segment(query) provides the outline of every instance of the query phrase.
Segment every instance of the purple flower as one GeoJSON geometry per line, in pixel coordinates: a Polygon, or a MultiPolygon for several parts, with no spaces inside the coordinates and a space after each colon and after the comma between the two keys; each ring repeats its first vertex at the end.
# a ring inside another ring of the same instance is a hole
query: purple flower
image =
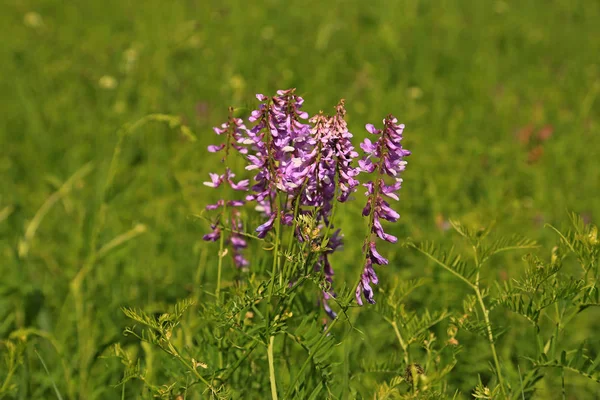
{"type": "Polygon", "coordinates": [[[308,170],[308,181],[303,196],[304,204],[319,207],[319,217],[328,222],[337,187],[338,192],[337,201],[346,202],[359,183],[355,178],[360,170],[352,166],[352,162],[358,155],[350,140],[353,135],[348,131],[347,124],[344,119],[346,112],[343,99],[336,108],[336,115],[332,117],[327,116],[322,113],[315,116],[310,120],[314,125],[311,131],[315,146],[311,152],[307,152],[301,160],[308,170]]]}
{"type": "Polygon", "coordinates": [[[325,277],[326,286],[322,292],[322,300],[323,307],[326,313],[330,318],[334,319],[338,316],[331,308],[327,302],[336,295],[332,288],[333,278],[334,272],[332,267],[328,258],[331,254],[343,246],[343,235],[340,234],[340,230],[338,228],[329,239],[328,246],[328,250],[323,253],[320,257],[319,260],[315,266],[315,270],[319,271],[322,267],[325,277]]]}
{"type": "MultiPolygon", "coordinates": [[[[203,236],[203,240],[215,242],[220,239],[222,234],[225,234],[225,244],[231,246],[234,264],[239,268],[246,268],[249,264],[249,262],[243,255],[241,251],[247,247],[247,242],[242,235],[243,227],[243,223],[240,216],[240,212],[235,209],[231,209],[230,228],[232,230],[223,232],[217,223],[211,224],[212,232],[203,236]]],[[[224,202],[223,200],[219,200],[219,202],[224,202]]]]}
{"type": "MultiPolygon", "coordinates": [[[[243,226],[238,208],[248,202],[252,202],[255,210],[262,214],[262,223],[255,229],[259,238],[264,238],[274,227],[275,223],[292,227],[296,240],[307,244],[303,249],[319,252],[324,228],[333,229],[331,215],[335,202],[345,203],[358,188],[358,173],[375,174],[374,178],[363,184],[368,198],[362,213],[367,217],[370,231],[364,245],[365,263],[356,292],[356,300],[361,306],[364,300],[375,303],[373,285],[379,284],[374,265],[386,265],[390,262],[376,249],[377,238],[395,244],[398,239],[385,231],[383,221],[396,222],[401,216],[390,204],[390,199],[397,200],[402,183],[400,176],[406,167],[405,157],[411,154],[401,144],[404,126],[391,115],[386,118],[382,130],[369,123],[365,128],[373,137],[359,144],[364,156],[360,158],[351,141],[352,137],[345,120],[346,112],[343,99],[340,101],[333,116],[320,113],[311,118],[302,108],[304,99],[296,94],[295,89],[278,90],[275,96],[255,95],[260,103],[250,114],[247,128],[242,119],[234,118],[231,107],[228,122],[214,128],[215,133],[224,137],[223,143],[208,145],[208,152],[223,154],[224,162],[232,149],[244,155],[251,179],[236,180],[233,172],[228,167],[223,174],[211,173],[204,185],[215,188],[225,185],[234,190],[247,192],[243,200],[221,200],[207,206],[207,210],[221,210],[217,221],[211,225],[213,231],[203,236],[205,240],[214,241],[220,240],[230,247],[234,264],[239,268],[245,268],[250,264],[241,252],[249,246],[243,234],[243,226]],[[296,223],[297,216],[310,217],[312,224],[296,223]]],[[[338,228],[329,239],[328,249],[317,254],[313,267],[324,274],[325,279],[321,291],[320,300],[326,313],[334,319],[336,315],[328,303],[336,295],[332,287],[334,273],[329,256],[342,245],[342,236],[338,228]]]]}
{"type": "Polygon", "coordinates": [[[257,230],[259,239],[260,238],[264,238],[268,232],[272,229],[276,217],[276,213],[272,213],[267,221],[255,229],[257,230]]]}
{"type": "Polygon", "coordinates": [[[245,143],[245,141],[247,128],[245,126],[242,119],[233,117],[233,109],[229,108],[229,119],[219,127],[213,127],[214,132],[218,135],[226,134],[226,143],[219,145],[208,145],[208,151],[214,153],[219,152],[225,149],[225,154],[223,160],[228,156],[229,148],[233,148],[242,154],[247,154],[247,149],[241,145],[245,143]]]}
{"type": "Polygon", "coordinates": [[[365,246],[366,259],[360,282],[356,290],[356,301],[362,306],[362,296],[370,303],[375,303],[371,285],[379,282],[372,264],[387,265],[389,261],[377,251],[373,237],[392,243],[396,243],[398,239],[394,236],[385,232],[380,219],[390,222],[396,222],[400,216],[383,197],[384,196],[395,200],[399,199],[396,192],[401,188],[402,179],[398,176],[406,168],[406,162],[402,159],[411,153],[403,148],[401,143],[404,124],[397,125],[397,118],[390,115],[383,121],[385,129],[379,130],[371,124],[366,124],[366,130],[371,134],[379,136],[375,143],[366,138],[361,145],[365,155],[359,163],[359,168],[366,173],[374,172],[378,175],[376,179],[363,184],[367,189],[366,193],[368,199],[363,211],[363,216],[369,216],[370,233],[365,246]],[[395,182],[386,185],[385,176],[393,178],[395,182]]]}
{"type": "Polygon", "coordinates": [[[221,233],[221,231],[217,224],[211,224],[212,232],[203,236],[203,240],[208,241],[214,241],[212,242],[219,240],[221,233]]]}
{"type": "Polygon", "coordinates": [[[210,182],[206,181],[203,185],[215,188],[217,188],[226,181],[230,187],[235,190],[246,191],[248,190],[249,180],[245,179],[240,181],[236,183],[231,179],[236,176],[231,171],[228,167],[224,175],[220,175],[213,173],[209,173],[211,180],[210,182]]]}
{"type": "Polygon", "coordinates": [[[242,142],[249,144],[248,164],[245,170],[258,171],[254,177],[255,184],[251,188],[253,193],[248,195],[245,199],[257,202],[257,208],[265,214],[267,222],[258,227],[259,237],[264,237],[272,227],[276,214],[272,209],[278,197],[278,192],[287,195],[282,212],[282,222],[286,224],[291,223],[293,218],[285,207],[290,206],[300,192],[308,172],[307,166],[302,164],[302,159],[311,148],[310,133],[310,126],[300,121],[308,118],[308,114],[300,109],[304,100],[295,94],[295,89],[278,91],[276,96],[269,98],[260,94],[256,96],[262,103],[257,110],[252,111],[249,120],[256,124],[246,132],[247,138],[242,142]]]}
{"type": "Polygon", "coordinates": [[[232,210],[231,224],[232,230],[231,234],[228,241],[232,248],[233,259],[234,263],[237,268],[247,268],[250,264],[248,260],[243,256],[242,251],[244,249],[247,247],[247,242],[244,237],[240,234],[243,230],[243,223],[241,219],[240,212],[236,210],[232,210]]]}
{"type": "Polygon", "coordinates": [[[388,260],[379,254],[375,246],[375,242],[371,241],[370,243],[369,241],[369,249],[366,251],[369,253],[367,253],[370,259],[373,264],[383,265],[387,265],[388,264],[388,260]]]}
{"type": "Polygon", "coordinates": [[[378,278],[373,268],[371,260],[368,258],[365,263],[363,272],[361,276],[361,280],[359,284],[356,289],[356,299],[358,304],[362,306],[363,305],[362,296],[371,304],[375,304],[374,293],[370,283],[377,285],[378,283],[378,278]]]}

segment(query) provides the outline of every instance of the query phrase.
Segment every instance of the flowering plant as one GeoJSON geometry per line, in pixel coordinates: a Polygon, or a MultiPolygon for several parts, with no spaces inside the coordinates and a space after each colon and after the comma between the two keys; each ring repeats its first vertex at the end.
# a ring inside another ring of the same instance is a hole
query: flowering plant
{"type": "MultiPolygon", "coordinates": [[[[323,272],[325,280],[321,300],[325,310],[330,317],[335,318],[336,314],[327,303],[334,295],[332,288],[334,270],[328,257],[343,246],[343,236],[340,229],[334,229],[333,216],[336,204],[348,201],[359,185],[359,175],[364,176],[367,199],[362,215],[368,218],[368,232],[363,250],[365,256],[364,267],[356,288],[356,302],[363,306],[363,297],[370,303],[375,303],[372,285],[379,283],[373,265],[387,265],[389,261],[376,250],[375,237],[396,244],[397,238],[384,231],[381,221],[396,222],[400,216],[383,197],[397,200],[402,181],[400,176],[406,165],[404,158],[411,153],[402,147],[402,135],[404,128],[392,114],[385,118],[381,131],[368,123],[365,129],[378,139],[374,142],[366,138],[360,145],[363,153],[362,158],[351,143],[352,136],[345,120],[346,112],[344,100],[340,101],[333,116],[321,112],[311,117],[302,108],[305,100],[296,94],[295,89],[279,90],[273,98],[258,93],[259,107],[250,114],[247,127],[243,120],[235,117],[231,108],[229,120],[213,131],[226,137],[224,143],[208,146],[209,152],[225,152],[222,160],[226,165],[224,174],[212,173],[205,185],[216,188],[225,183],[234,190],[248,192],[243,199],[225,200],[206,206],[206,210],[219,210],[219,215],[211,225],[212,231],[204,236],[204,240],[215,241],[221,239],[225,221],[229,221],[228,235],[222,244],[231,246],[234,264],[238,267],[248,268],[249,263],[241,252],[247,246],[237,208],[250,203],[262,217],[263,223],[254,228],[257,237],[263,239],[270,233],[276,235],[275,259],[279,258],[280,233],[283,226],[290,226],[293,243],[287,245],[307,244],[314,254],[305,251],[309,268],[323,272]],[[253,174],[251,187],[248,178],[235,183],[233,173],[227,165],[227,159],[232,149],[242,155],[246,163],[245,170],[253,174]]],[[[288,274],[284,278],[292,282],[299,277],[288,274]]],[[[278,261],[274,261],[273,274],[277,273],[278,261]]]]}

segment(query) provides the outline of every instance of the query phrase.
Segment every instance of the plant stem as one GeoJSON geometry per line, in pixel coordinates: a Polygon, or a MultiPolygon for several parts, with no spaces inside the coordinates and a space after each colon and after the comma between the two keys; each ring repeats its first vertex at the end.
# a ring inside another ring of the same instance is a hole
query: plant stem
{"type": "Polygon", "coordinates": [[[480,291],[478,286],[474,287],[478,301],[483,313],[485,323],[491,350],[497,372],[498,381],[504,398],[507,398],[507,394],[505,390],[504,383],[498,356],[496,350],[494,342],[494,338],[489,317],[489,313],[483,301],[483,298],[480,291]]]}
{"type": "Polygon", "coordinates": [[[269,375],[270,379],[271,391],[272,399],[276,400],[278,399],[276,382],[274,364],[273,346],[274,340],[274,336],[271,336],[269,341],[268,350],[269,375]]]}
{"type": "Polygon", "coordinates": [[[291,399],[294,389],[295,385],[299,378],[303,373],[308,366],[314,355],[318,350],[322,342],[327,336],[328,334],[335,325],[339,319],[339,314],[329,325],[327,329],[323,332],[321,336],[315,345],[313,353],[311,352],[301,367],[300,371],[296,375],[290,385],[285,397],[287,399],[291,399]]]}
{"type": "Polygon", "coordinates": [[[396,321],[391,321],[391,324],[394,330],[400,344],[400,345],[404,352],[404,360],[407,366],[410,364],[410,358],[407,346],[404,340],[403,339],[401,334],[398,328],[396,321]]]}
{"type": "Polygon", "coordinates": [[[225,382],[237,369],[246,358],[250,355],[260,342],[256,340],[250,347],[243,356],[238,359],[235,364],[227,369],[225,374],[223,377],[219,378],[220,381],[225,382]]]}
{"type": "Polygon", "coordinates": [[[217,282],[216,287],[215,294],[217,301],[218,304],[220,304],[220,292],[221,286],[222,266],[222,262],[224,255],[223,253],[224,249],[224,237],[223,233],[221,233],[220,238],[220,244],[218,257],[217,278],[217,282]]]}
{"type": "Polygon", "coordinates": [[[273,400],[277,400],[277,395],[276,380],[274,370],[273,348],[274,336],[270,335],[270,311],[273,292],[279,257],[278,255],[280,243],[280,236],[281,214],[278,212],[275,223],[275,242],[271,278],[269,285],[265,316],[266,326],[266,333],[269,337],[269,342],[267,347],[267,351],[270,375],[269,374],[270,379],[271,391],[273,400]]]}

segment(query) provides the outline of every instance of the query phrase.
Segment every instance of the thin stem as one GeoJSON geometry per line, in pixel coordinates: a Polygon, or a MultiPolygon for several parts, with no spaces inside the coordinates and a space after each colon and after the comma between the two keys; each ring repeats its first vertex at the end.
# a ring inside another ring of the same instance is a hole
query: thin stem
{"type": "Polygon", "coordinates": [[[494,342],[494,338],[489,317],[489,312],[486,307],[479,287],[481,266],[478,251],[478,245],[473,245],[473,252],[475,265],[477,270],[474,288],[479,304],[483,314],[489,341],[500,387],[504,398],[508,398],[505,388],[499,360],[494,342]]]}
{"type": "Polygon", "coordinates": [[[499,360],[496,350],[494,342],[494,338],[489,317],[489,312],[485,306],[479,287],[475,286],[475,291],[479,304],[482,310],[486,326],[489,341],[492,354],[497,372],[498,381],[504,398],[507,398],[507,394],[505,388],[499,360]]]}
{"type": "Polygon", "coordinates": [[[255,341],[250,347],[243,356],[239,358],[233,366],[227,369],[226,374],[221,378],[219,379],[223,382],[225,382],[241,364],[253,351],[257,346],[259,343],[259,341],[255,341]]]}
{"type": "Polygon", "coordinates": [[[566,399],[566,395],[565,380],[564,368],[561,368],[561,381],[562,395],[562,399],[564,400],[566,399]]]}
{"type": "Polygon", "coordinates": [[[274,336],[270,336],[270,311],[276,273],[277,271],[279,255],[278,256],[280,242],[281,215],[277,210],[277,215],[275,223],[275,242],[271,277],[269,285],[265,317],[266,325],[266,332],[269,336],[269,341],[267,351],[270,372],[269,376],[270,380],[271,390],[273,400],[277,400],[277,395],[276,380],[274,370],[273,348],[274,336]]]}
{"type": "Polygon", "coordinates": [[[169,341],[167,343],[168,347],[166,348],[159,346],[162,350],[169,354],[173,356],[183,365],[194,374],[194,376],[206,385],[213,393],[217,391],[214,388],[197,370],[194,365],[190,365],[181,355],[178,349],[169,341]]]}
{"type": "MultiPolygon", "coordinates": [[[[342,312],[336,316],[336,318],[328,325],[326,330],[322,334],[322,335],[314,346],[313,351],[307,358],[301,367],[300,371],[296,375],[290,385],[285,397],[286,399],[291,398],[296,384],[298,380],[304,371],[308,366],[313,357],[318,351],[323,341],[328,335],[340,319],[340,315],[345,315],[349,305],[344,306],[346,307],[342,307],[342,312]]],[[[353,294],[353,291],[349,291],[347,300],[345,298],[345,302],[347,305],[353,294]]],[[[360,277],[356,283],[353,287],[356,288],[360,283],[361,278],[360,277]]]]}
{"type": "Polygon", "coordinates": [[[224,253],[224,236],[222,232],[221,231],[220,239],[219,243],[220,243],[218,258],[217,275],[217,282],[216,286],[215,295],[217,299],[217,303],[220,304],[220,291],[221,287],[222,267],[222,261],[224,256],[223,251],[224,253]]]}
{"type": "Polygon", "coordinates": [[[289,387],[285,397],[287,399],[291,399],[296,384],[298,380],[308,366],[314,355],[318,350],[321,344],[328,334],[336,324],[339,319],[339,315],[329,324],[328,328],[324,331],[314,347],[314,351],[311,353],[309,355],[294,378],[289,387]]]}
{"type": "Polygon", "coordinates": [[[270,306],[273,293],[275,280],[275,276],[277,271],[278,261],[279,257],[278,257],[280,242],[281,214],[277,210],[277,215],[275,223],[275,241],[273,255],[273,261],[272,265],[271,278],[269,283],[268,294],[268,299],[265,320],[266,318],[267,328],[269,327],[269,322],[270,306]]]}
{"type": "Polygon", "coordinates": [[[400,345],[404,352],[404,360],[407,366],[410,364],[410,356],[408,351],[408,347],[403,338],[401,334],[397,325],[396,321],[391,321],[391,324],[394,330],[400,344],[400,345]]]}
{"type": "Polygon", "coordinates": [[[269,372],[271,391],[272,399],[276,400],[278,399],[276,382],[274,364],[274,359],[273,350],[274,336],[271,336],[269,341],[268,350],[268,356],[269,372]]]}

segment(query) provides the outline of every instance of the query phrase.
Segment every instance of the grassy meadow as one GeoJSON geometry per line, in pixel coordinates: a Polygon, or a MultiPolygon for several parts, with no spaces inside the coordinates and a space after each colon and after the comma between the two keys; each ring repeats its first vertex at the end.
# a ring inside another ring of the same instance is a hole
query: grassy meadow
{"type": "MultiPolygon", "coordinates": [[[[236,340],[216,339],[212,348],[204,338],[221,331],[206,316],[215,298],[219,245],[201,240],[211,227],[199,215],[222,194],[203,185],[211,171],[222,173],[218,155],[207,152],[207,145],[221,141],[211,129],[227,120],[229,105],[244,119],[257,105],[255,93],[271,95],[279,89],[294,88],[306,101],[303,109],[312,115],[321,110],[330,113],[341,97],[346,100],[347,121],[356,146],[366,136],[365,123],[379,124],[390,112],[406,125],[403,145],[411,151],[397,208],[402,218],[388,229],[403,241],[434,242],[443,249],[470,250],[450,225],[450,219],[475,228],[493,225],[493,236],[520,235],[538,242],[538,248],[503,253],[491,259],[481,272],[482,283],[494,293],[506,282],[523,276],[527,264],[522,258],[529,252],[547,260],[560,237],[549,225],[563,232],[571,227],[570,212],[578,213],[586,224],[600,222],[600,2],[588,0],[516,1],[444,0],[253,2],[234,0],[112,1],[3,0],[0,9],[3,34],[0,49],[0,355],[0,399],[138,399],[160,394],[165,398],[213,399],[202,382],[183,387],[194,379],[166,353],[123,332],[135,324],[122,310],[123,306],[158,316],[172,309],[179,300],[195,300],[173,333],[183,348],[204,349],[207,375],[240,359],[225,384],[224,398],[271,398],[266,349],[260,346],[246,360],[237,355],[236,340]],[[146,378],[127,379],[138,363],[146,378]]],[[[319,387],[320,364],[310,365],[295,391],[292,383],[307,355],[299,345],[284,353],[285,335],[277,336],[275,360],[280,398],[427,398],[407,380],[401,346],[378,306],[349,307],[346,321],[333,327],[330,372],[319,387]]],[[[381,245],[391,263],[377,270],[380,280],[375,299],[382,305],[394,284],[421,279],[423,283],[402,300],[403,307],[419,315],[438,310],[441,322],[426,326],[444,343],[452,316],[461,314],[469,287],[409,246],[381,245]]],[[[506,380],[512,383],[512,398],[567,399],[600,399],[600,383],[569,368],[547,368],[531,393],[521,393],[517,387],[538,343],[527,320],[497,305],[489,314],[504,329],[496,344],[506,380]]],[[[461,345],[453,367],[430,398],[472,399],[476,385],[497,386],[488,342],[461,328],[454,339],[461,345]]],[[[361,216],[365,191],[361,188],[336,218],[345,235],[344,249],[332,256],[336,288],[353,285],[361,271],[362,246],[367,227],[361,216]]],[[[600,309],[588,306],[560,327],[558,352],[584,344],[592,360],[600,354],[600,309]]],[[[233,296],[241,282],[268,276],[263,267],[273,257],[263,242],[250,240],[250,272],[240,274],[225,257],[221,282],[224,299],[233,296]]],[[[320,321],[328,319],[316,302],[314,285],[292,301],[295,319],[302,311],[320,321]]],[[[566,257],[562,276],[580,278],[576,257],[566,257]]],[[[416,360],[427,357],[419,339],[410,354],[416,360]]],[[[552,331],[555,321],[543,316],[541,326],[552,331]]],[[[246,176],[240,159],[233,169],[246,176]]],[[[252,216],[248,230],[263,222],[252,216]]]]}

